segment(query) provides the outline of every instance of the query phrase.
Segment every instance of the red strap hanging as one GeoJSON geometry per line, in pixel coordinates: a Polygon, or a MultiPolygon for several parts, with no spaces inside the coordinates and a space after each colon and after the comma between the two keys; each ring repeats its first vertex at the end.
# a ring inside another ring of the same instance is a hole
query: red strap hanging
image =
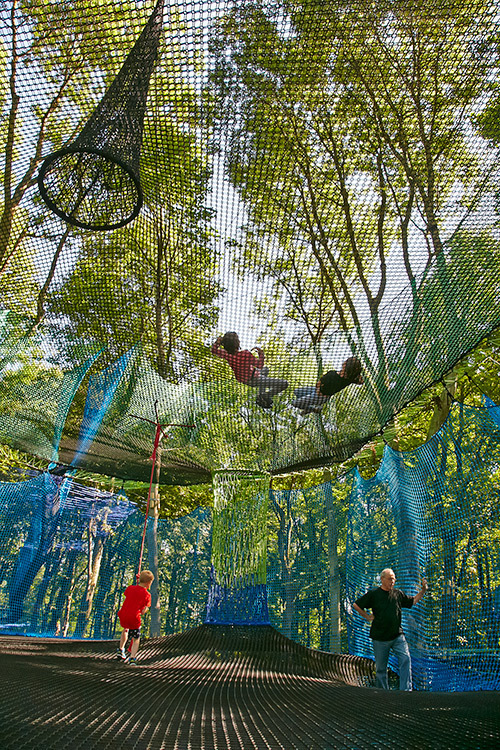
{"type": "Polygon", "coordinates": [[[153,450],[151,457],[152,464],[149,487],[144,525],[142,535],[139,559],[138,570],[136,577],[138,582],[140,578],[145,542],[145,537],[149,512],[151,497],[154,473],[156,461],[157,453],[161,437],[165,434],[162,431],[164,427],[178,426],[191,427],[196,427],[192,424],[171,423],[163,425],[159,422],[157,405],[159,401],[155,401],[155,407],[156,421],[154,422],[146,418],[135,415],[130,416],[154,425],[156,429],[153,450]]]}

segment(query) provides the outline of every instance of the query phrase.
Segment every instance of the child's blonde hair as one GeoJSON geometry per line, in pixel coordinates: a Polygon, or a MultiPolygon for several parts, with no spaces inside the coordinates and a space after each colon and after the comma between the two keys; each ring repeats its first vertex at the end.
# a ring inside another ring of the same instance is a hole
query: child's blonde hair
{"type": "Polygon", "coordinates": [[[140,572],[139,583],[149,583],[153,581],[154,579],[154,575],[151,571],[147,570],[144,570],[140,572]]]}

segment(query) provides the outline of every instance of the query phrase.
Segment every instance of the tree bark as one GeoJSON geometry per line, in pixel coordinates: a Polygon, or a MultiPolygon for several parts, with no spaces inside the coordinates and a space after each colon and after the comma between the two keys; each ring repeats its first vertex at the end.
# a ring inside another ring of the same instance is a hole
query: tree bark
{"type": "Polygon", "coordinates": [[[329,566],[329,573],[328,577],[329,585],[330,619],[330,628],[329,651],[339,653],[341,650],[341,621],[340,598],[340,581],[338,555],[338,530],[335,515],[335,511],[331,489],[331,475],[329,471],[325,471],[324,476],[324,482],[330,482],[330,486],[325,495],[325,502],[327,513],[328,564],[329,566]]]}
{"type": "MultiPolygon", "coordinates": [[[[94,596],[96,589],[104,550],[104,546],[109,534],[102,533],[94,537],[94,542],[92,548],[92,541],[93,533],[92,526],[94,519],[89,522],[89,561],[87,587],[81,603],[75,633],[75,637],[82,637],[86,631],[91,615],[94,596]]],[[[110,509],[108,507],[105,512],[105,518],[98,523],[104,526],[110,509]]]]}
{"type": "Polygon", "coordinates": [[[38,621],[46,593],[53,578],[55,570],[58,568],[61,557],[61,551],[54,553],[50,556],[50,560],[45,560],[45,568],[43,577],[38,587],[37,593],[30,620],[32,629],[36,629],[38,625],[38,621]]]}
{"type": "Polygon", "coordinates": [[[159,580],[158,545],[157,533],[160,501],[159,494],[159,483],[161,468],[161,447],[158,446],[156,457],[155,470],[155,486],[150,501],[150,516],[149,516],[146,536],[148,548],[148,567],[155,576],[150,589],[151,597],[151,609],[150,632],[151,637],[159,637],[161,633],[161,624],[159,594],[159,580]]]}
{"type": "Polygon", "coordinates": [[[433,413],[427,434],[427,441],[437,432],[447,419],[456,389],[457,385],[456,377],[452,374],[445,378],[445,385],[442,389],[440,394],[434,398],[434,408],[433,413]]]}
{"type": "Polygon", "coordinates": [[[55,252],[52,261],[47,277],[39,293],[37,300],[37,313],[35,321],[33,325],[35,326],[40,323],[45,314],[45,301],[49,287],[53,279],[55,272],[58,260],[63,249],[72,227],[68,224],[59,241],[55,252]]]}
{"type": "MultiPolygon", "coordinates": [[[[280,526],[278,532],[278,548],[281,565],[282,585],[282,599],[284,607],[283,616],[283,632],[286,637],[292,638],[292,628],[295,612],[295,597],[293,581],[291,579],[291,573],[290,552],[292,523],[290,509],[290,498],[287,504],[287,514],[276,501],[273,490],[270,494],[274,509],[278,518],[280,526]]],[[[293,486],[293,479],[291,489],[287,492],[291,493],[293,486]]]]}

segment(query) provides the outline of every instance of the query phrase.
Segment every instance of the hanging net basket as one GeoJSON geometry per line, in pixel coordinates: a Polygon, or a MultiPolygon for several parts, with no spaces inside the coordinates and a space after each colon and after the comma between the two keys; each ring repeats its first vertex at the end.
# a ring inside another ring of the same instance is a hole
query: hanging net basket
{"type": "Polygon", "coordinates": [[[268,474],[241,470],[215,472],[213,477],[214,499],[214,509],[212,539],[212,568],[206,622],[214,624],[269,624],[266,582],[267,533],[267,512],[270,480],[268,474]]]}
{"type": "Polygon", "coordinates": [[[41,194],[48,207],[58,216],[74,226],[86,229],[101,230],[117,229],[129,223],[139,214],[143,203],[143,195],[138,175],[129,165],[112,154],[88,148],[74,146],[55,152],[45,160],[40,171],[39,184],[41,194]]]}
{"type": "Polygon", "coordinates": [[[150,78],[156,64],[163,23],[164,0],[158,0],[153,12],[122,67],[73,144],[49,155],[42,164],[38,178],[39,190],[48,207],[58,216],[73,226],[91,230],[113,230],[126,225],[138,215],[144,202],[140,181],[140,157],[144,121],[150,78]]]}

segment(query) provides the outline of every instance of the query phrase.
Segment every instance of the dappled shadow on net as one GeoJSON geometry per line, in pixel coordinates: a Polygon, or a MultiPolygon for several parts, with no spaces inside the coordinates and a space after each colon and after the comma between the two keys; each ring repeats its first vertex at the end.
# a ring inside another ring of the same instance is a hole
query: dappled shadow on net
{"type": "Polygon", "coordinates": [[[372,663],[362,658],[314,652],[287,640],[271,627],[203,626],[182,634],[148,641],[140,651],[140,660],[135,667],[127,666],[114,658],[115,643],[6,638],[0,640],[0,745],[4,750],[28,748],[132,748],[148,750],[155,748],[287,748],[495,748],[500,742],[500,697],[495,692],[440,694],[386,692],[362,687],[372,681],[372,663]]]}

